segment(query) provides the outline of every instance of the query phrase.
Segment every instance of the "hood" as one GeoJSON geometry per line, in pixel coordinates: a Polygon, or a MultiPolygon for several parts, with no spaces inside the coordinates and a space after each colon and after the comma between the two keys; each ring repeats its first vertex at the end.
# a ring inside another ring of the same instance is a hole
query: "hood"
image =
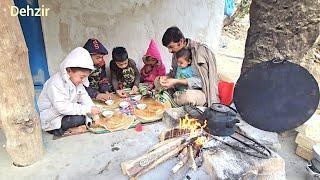
{"type": "MultiPolygon", "coordinates": [[[[61,72],[64,79],[65,80],[69,79],[70,78],[66,70],[66,68],[71,67],[78,67],[85,68],[89,69],[94,70],[93,62],[89,53],[87,50],[81,47],[78,47],[76,48],[70,52],[60,65],[60,72],[61,72]]],[[[88,78],[85,78],[83,82],[83,85],[87,87],[89,86],[89,83],[88,78]]]]}
{"type": "Polygon", "coordinates": [[[152,39],[147,50],[147,51],[143,57],[143,59],[149,56],[154,58],[158,60],[158,62],[162,64],[162,60],[160,52],[158,47],[155,41],[152,39]]]}

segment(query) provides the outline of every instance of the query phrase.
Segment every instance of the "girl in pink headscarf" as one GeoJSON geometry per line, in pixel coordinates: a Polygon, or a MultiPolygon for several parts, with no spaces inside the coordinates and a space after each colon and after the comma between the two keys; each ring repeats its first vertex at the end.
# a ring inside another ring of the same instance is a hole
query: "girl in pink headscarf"
{"type": "Polygon", "coordinates": [[[145,65],[144,66],[141,70],[141,82],[148,83],[149,87],[149,89],[152,89],[154,87],[153,83],[157,76],[163,76],[166,74],[166,70],[164,64],[162,63],[162,59],[157,45],[155,41],[152,39],[149,45],[149,47],[146,53],[143,57],[142,59],[145,65]]]}

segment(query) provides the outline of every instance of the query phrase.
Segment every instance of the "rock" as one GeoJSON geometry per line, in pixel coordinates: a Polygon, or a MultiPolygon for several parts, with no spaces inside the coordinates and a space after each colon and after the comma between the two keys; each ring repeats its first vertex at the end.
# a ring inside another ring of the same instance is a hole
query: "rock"
{"type": "Polygon", "coordinates": [[[309,161],[312,159],[313,159],[313,151],[308,149],[304,147],[302,147],[298,145],[296,150],[296,154],[301,157],[309,161]]]}
{"type": "Polygon", "coordinates": [[[297,128],[296,127],[296,132],[297,131],[302,134],[302,135],[307,136],[314,139],[318,139],[320,142],[320,130],[319,132],[320,126],[320,115],[316,113],[315,113],[309,120],[302,125],[297,128]]]}
{"type": "Polygon", "coordinates": [[[210,179],[265,179],[276,179],[278,180],[285,179],[285,162],[280,156],[273,152],[271,157],[267,159],[262,159],[250,156],[234,150],[221,144],[209,151],[205,151],[203,155],[203,167],[208,174],[211,178],[210,179]]]}
{"type": "Polygon", "coordinates": [[[180,108],[172,108],[168,109],[163,113],[163,117],[162,120],[165,124],[168,127],[172,127],[170,128],[176,127],[179,123],[179,119],[185,116],[186,112],[184,111],[183,107],[178,107],[180,108]]]}
{"type": "Polygon", "coordinates": [[[239,124],[237,124],[237,125],[239,132],[240,132],[245,135],[252,138],[258,142],[263,144],[275,151],[277,151],[281,149],[281,145],[278,138],[278,134],[273,132],[269,132],[258,129],[250,125],[244,121],[242,120],[241,119],[239,124]]]}
{"type": "Polygon", "coordinates": [[[313,146],[314,145],[318,143],[320,143],[320,138],[318,137],[317,139],[311,138],[308,136],[306,136],[301,133],[299,133],[296,138],[295,141],[298,145],[299,146],[307,149],[311,151],[313,146]]]}

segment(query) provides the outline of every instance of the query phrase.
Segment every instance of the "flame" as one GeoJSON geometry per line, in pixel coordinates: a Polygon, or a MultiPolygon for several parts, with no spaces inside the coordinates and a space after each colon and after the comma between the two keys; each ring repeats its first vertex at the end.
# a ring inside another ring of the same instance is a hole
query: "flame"
{"type": "Polygon", "coordinates": [[[205,136],[200,136],[202,137],[198,137],[195,142],[196,145],[202,145],[207,142],[208,142],[209,139],[205,136]]]}
{"type": "MultiPolygon", "coordinates": [[[[196,137],[200,135],[203,131],[203,130],[207,125],[207,120],[205,120],[203,125],[199,122],[198,121],[198,120],[193,118],[189,118],[188,115],[184,115],[186,116],[182,119],[180,119],[179,126],[180,129],[186,129],[190,130],[190,138],[196,137]]],[[[194,142],[198,145],[202,145],[203,143],[207,142],[207,138],[204,136],[200,136],[202,137],[198,137],[196,141],[194,142]]]]}

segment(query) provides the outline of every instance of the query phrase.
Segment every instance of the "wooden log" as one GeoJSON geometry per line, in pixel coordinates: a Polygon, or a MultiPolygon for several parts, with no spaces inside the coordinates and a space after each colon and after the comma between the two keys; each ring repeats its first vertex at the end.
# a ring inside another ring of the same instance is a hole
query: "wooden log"
{"type": "Polygon", "coordinates": [[[167,153],[152,163],[152,164],[145,168],[135,175],[136,178],[140,176],[145,173],[154,168],[163,162],[175,156],[188,145],[188,142],[186,142],[177,147],[173,150],[167,153]]]}
{"type": "Polygon", "coordinates": [[[159,141],[161,142],[157,144],[152,147],[148,150],[148,153],[155,150],[156,149],[162,146],[167,144],[172,141],[174,141],[178,138],[173,138],[169,139],[163,141],[159,141]]]}
{"type": "Polygon", "coordinates": [[[162,141],[172,138],[177,137],[190,133],[190,130],[188,129],[173,128],[173,129],[167,131],[161,132],[159,136],[159,140],[162,141]]]}
{"type": "Polygon", "coordinates": [[[1,68],[0,77],[0,118],[2,122],[2,129],[6,138],[6,149],[14,164],[18,166],[28,166],[41,159],[44,154],[44,150],[39,118],[34,107],[34,89],[28,58],[28,52],[22,32],[18,17],[10,15],[10,8],[14,5],[12,0],[0,0],[0,10],[1,14],[0,19],[0,70],[1,68]]]}
{"type": "Polygon", "coordinates": [[[192,146],[187,147],[189,148],[188,151],[189,149],[188,153],[189,151],[189,158],[191,163],[191,167],[194,171],[195,170],[197,169],[197,165],[196,165],[194,157],[195,157],[195,151],[194,151],[192,146]]]}
{"type": "Polygon", "coordinates": [[[131,177],[132,176],[136,175],[139,172],[151,164],[155,161],[178,147],[183,143],[185,142],[185,139],[182,137],[180,137],[176,139],[165,144],[154,150],[139,157],[129,161],[121,163],[121,166],[123,173],[131,177]]]}
{"type": "Polygon", "coordinates": [[[181,153],[180,152],[179,157],[181,154],[180,161],[172,168],[172,172],[175,173],[181,169],[187,162],[189,158],[188,153],[188,149],[186,146],[181,153]]]}

